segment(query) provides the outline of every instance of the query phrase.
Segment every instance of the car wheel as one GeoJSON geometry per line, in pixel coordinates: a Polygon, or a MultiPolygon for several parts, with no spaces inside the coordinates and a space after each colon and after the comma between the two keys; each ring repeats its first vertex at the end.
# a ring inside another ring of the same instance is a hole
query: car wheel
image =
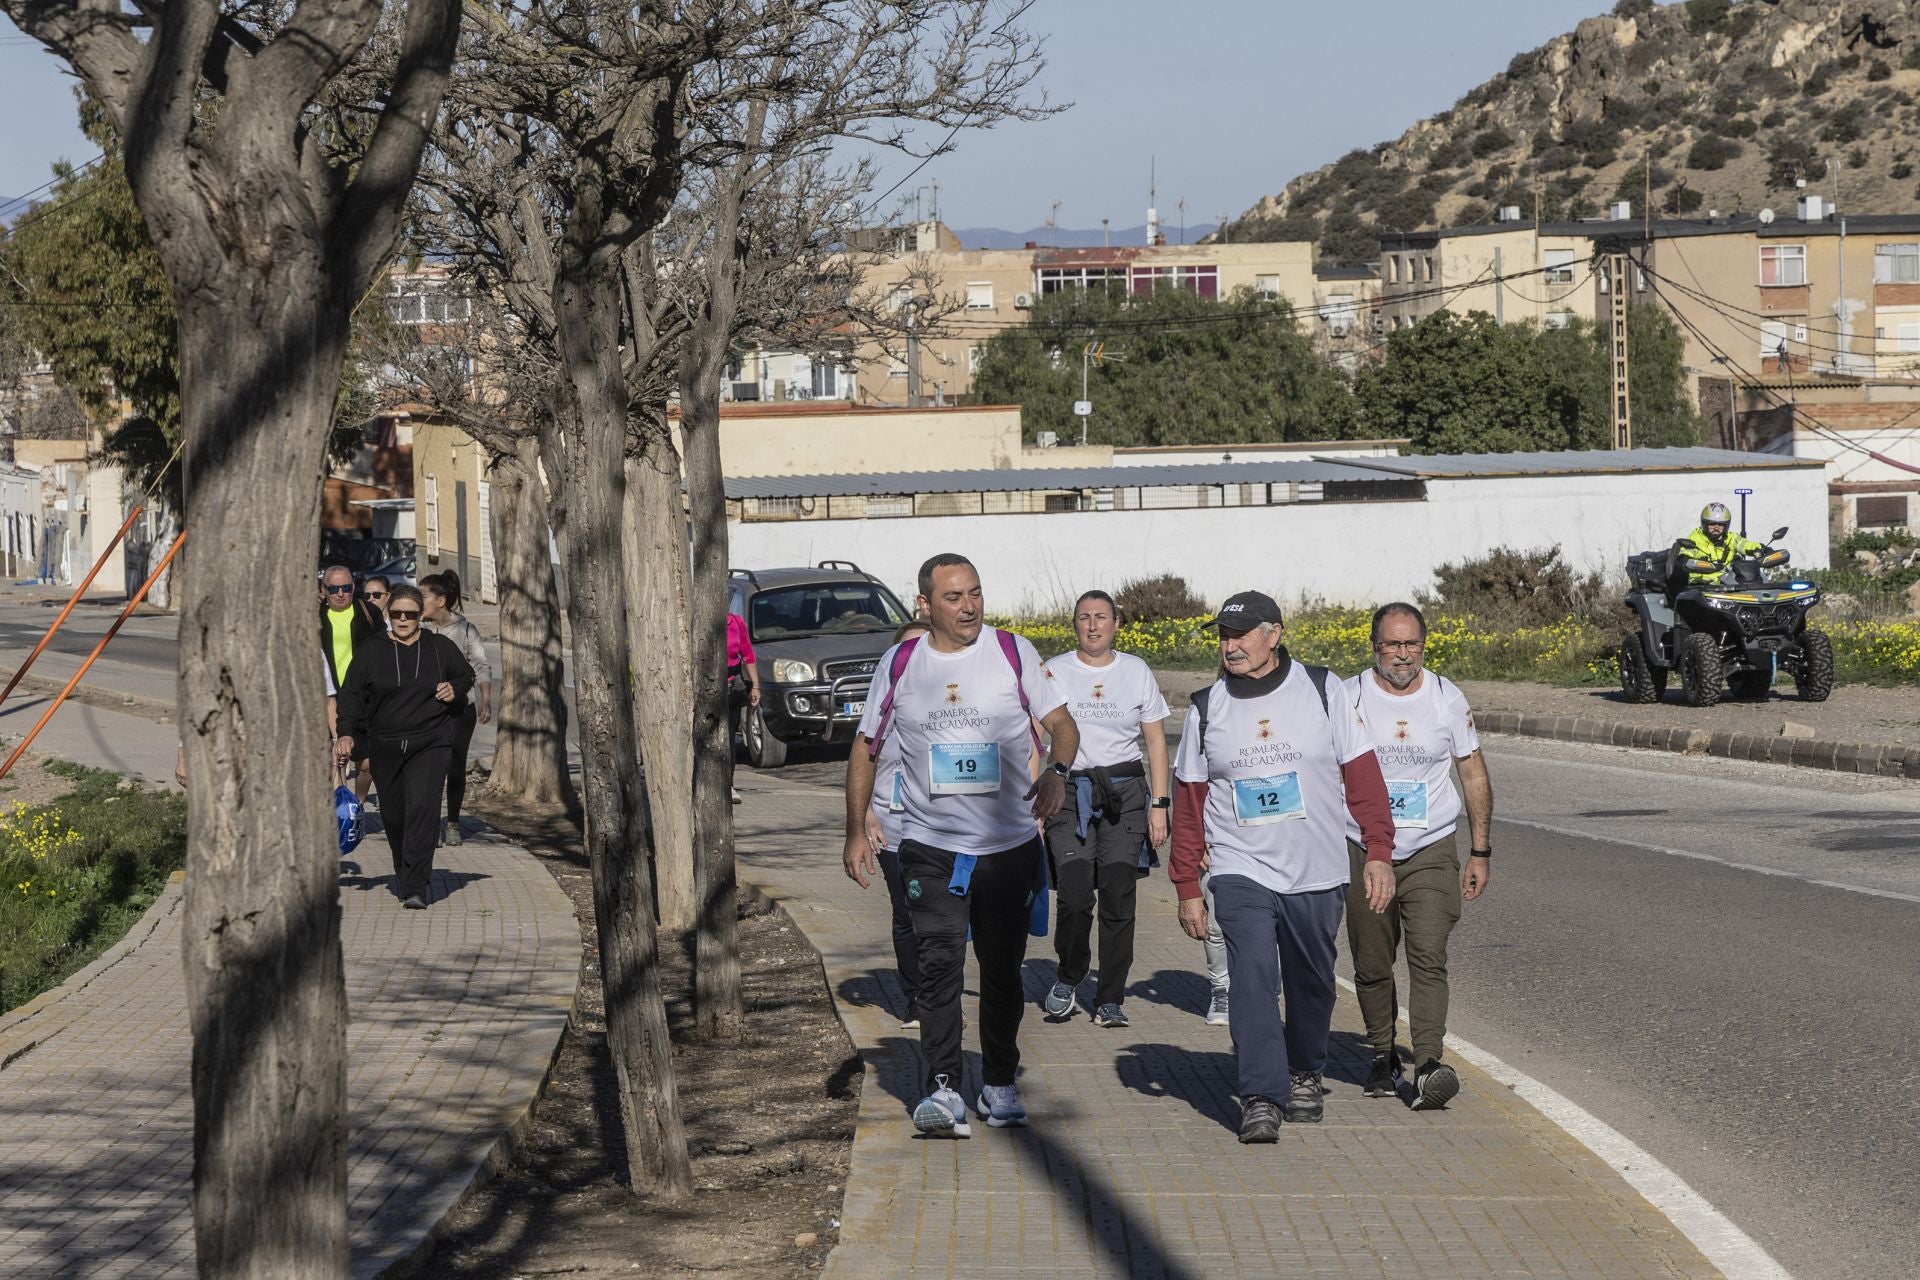
{"type": "Polygon", "coordinates": [[[1686,700],[1691,707],[1710,707],[1720,702],[1724,692],[1724,678],[1718,638],[1711,633],[1695,632],[1689,634],[1679,656],[1679,663],[1686,700]]]}
{"type": "Polygon", "coordinates": [[[761,709],[749,708],[742,724],[742,735],[748,762],[756,769],[776,769],[785,765],[788,745],[770,730],[761,709]]]}
{"type": "Polygon", "coordinates": [[[1834,682],[1834,657],[1830,637],[1823,631],[1808,628],[1802,635],[1802,660],[1796,683],[1801,699],[1810,702],[1823,702],[1830,695],[1834,682]]]}
{"type": "Polygon", "coordinates": [[[1664,677],[1656,684],[1653,671],[1647,659],[1640,635],[1632,633],[1623,638],[1619,656],[1620,679],[1624,696],[1629,703],[1648,704],[1660,701],[1664,688],[1664,677]]]}

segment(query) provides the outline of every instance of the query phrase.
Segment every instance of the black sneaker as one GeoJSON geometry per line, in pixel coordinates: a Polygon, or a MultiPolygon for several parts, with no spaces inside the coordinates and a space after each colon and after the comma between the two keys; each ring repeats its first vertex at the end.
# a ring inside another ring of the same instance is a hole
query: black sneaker
{"type": "Polygon", "coordinates": [[[920,1012],[916,1001],[910,999],[906,1006],[906,1010],[899,1024],[902,1029],[919,1029],[921,1025],[920,1012]]]}
{"type": "Polygon", "coordinates": [[[1104,1028],[1127,1028],[1130,1022],[1120,1004],[1114,1003],[1099,1005],[1091,1018],[1095,1025],[1104,1028]]]}
{"type": "Polygon", "coordinates": [[[1417,1069],[1414,1079],[1415,1098],[1411,1105],[1413,1110],[1441,1109],[1459,1093],[1459,1079],[1451,1067],[1441,1062],[1430,1060],[1417,1069]]]}
{"type": "Polygon", "coordinates": [[[1324,1091],[1321,1073],[1315,1072],[1291,1072],[1291,1085],[1284,1112],[1286,1121],[1293,1123],[1318,1123],[1323,1119],[1324,1111],[1323,1097],[1324,1091]]]}
{"type": "Polygon", "coordinates": [[[1398,1066],[1394,1052],[1376,1052],[1372,1057],[1363,1092],[1365,1096],[1374,1098],[1397,1096],[1397,1077],[1398,1066]]]}
{"type": "Polygon", "coordinates": [[[1238,1141],[1243,1144],[1269,1144],[1277,1142],[1281,1126],[1280,1111],[1272,1099],[1258,1095],[1252,1095],[1245,1099],[1243,1105],[1243,1119],[1238,1134],[1238,1141]]]}

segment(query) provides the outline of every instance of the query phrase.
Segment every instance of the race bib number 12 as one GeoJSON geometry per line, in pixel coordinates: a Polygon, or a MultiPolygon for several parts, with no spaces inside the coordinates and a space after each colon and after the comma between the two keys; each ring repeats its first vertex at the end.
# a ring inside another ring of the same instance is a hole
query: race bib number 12
{"type": "Polygon", "coordinates": [[[980,742],[976,743],[933,743],[929,749],[930,792],[934,795],[980,795],[997,793],[1000,788],[1000,766],[998,743],[980,742]]]}
{"type": "Polygon", "coordinates": [[[1306,813],[1297,773],[1290,772],[1275,777],[1236,780],[1233,785],[1236,819],[1238,825],[1243,827],[1263,825],[1290,820],[1304,820],[1306,813]]]}

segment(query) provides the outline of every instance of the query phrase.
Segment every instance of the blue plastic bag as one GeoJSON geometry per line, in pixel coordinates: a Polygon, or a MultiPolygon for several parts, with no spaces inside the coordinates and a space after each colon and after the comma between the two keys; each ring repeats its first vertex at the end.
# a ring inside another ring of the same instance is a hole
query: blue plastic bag
{"type": "Polygon", "coordinates": [[[362,838],[362,806],[352,787],[344,784],[335,787],[333,796],[338,828],[339,852],[343,856],[355,851],[362,838]]]}

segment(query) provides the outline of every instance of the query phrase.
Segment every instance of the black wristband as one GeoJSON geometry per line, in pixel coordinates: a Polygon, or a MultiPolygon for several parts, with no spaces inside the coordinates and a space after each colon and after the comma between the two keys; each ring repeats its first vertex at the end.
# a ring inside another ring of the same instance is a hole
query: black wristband
{"type": "Polygon", "coordinates": [[[1491,849],[1470,849],[1469,857],[1476,857],[1484,859],[1490,859],[1491,855],[1491,849]]]}
{"type": "Polygon", "coordinates": [[[1171,806],[1171,797],[1162,796],[1153,798],[1149,807],[1156,810],[1170,810],[1171,806]]]}

